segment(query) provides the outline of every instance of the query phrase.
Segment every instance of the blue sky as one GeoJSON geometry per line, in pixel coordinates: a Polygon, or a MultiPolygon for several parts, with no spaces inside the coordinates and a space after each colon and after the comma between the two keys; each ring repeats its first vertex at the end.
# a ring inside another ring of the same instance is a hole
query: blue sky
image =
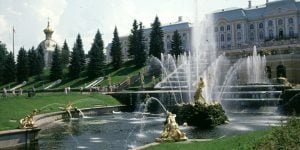
{"type": "MultiPolygon", "coordinates": [[[[148,28],[153,21],[155,16],[158,15],[162,24],[166,24],[177,21],[178,16],[183,16],[183,19],[192,22],[194,13],[195,3],[196,0],[0,0],[0,41],[6,43],[8,50],[12,50],[12,27],[14,26],[16,31],[15,38],[15,42],[16,50],[23,46],[27,49],[33,46],[37,46],[45,37],[43,30],[47,24],[48,17],[50,18],[51,26],[54,30],[53,39],[61,45],[65,39],[72,48],[77,34],[80,33],[83,40],[86,53],[90,47],[97,29],[99,29],[102,34],[106,46],[111,40],[114,27],[117,26],[119,31],[120,36],[129,35],[133,20],[136,19],[142,22],[148,28]]],[[[248,0],[198,0],[198,8],[202,14],[208,13],[219,9],[231,7],[239,7],[246,8],[248,4],[248,0]]],[[[252,0],[252,5],[260,5],[265,3],[265,0],[252,0]]]]}

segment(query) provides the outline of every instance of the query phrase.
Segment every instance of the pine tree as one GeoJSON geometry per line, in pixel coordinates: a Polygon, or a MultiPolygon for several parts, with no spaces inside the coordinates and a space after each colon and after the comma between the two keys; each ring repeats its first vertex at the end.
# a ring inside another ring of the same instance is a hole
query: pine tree
{"type": "MultiPolygon", "coordinates": [[[[80,50],[78,49],[78,45],[81,45],[79,44],[81,43],[78,44],[77,41],[81,41],[82,40],[76,40],[76,43],[74,45],[73,50],[71,54],[71,59],[69,69],[69,78],[74,79],[74,78],[78,78],[80,75],[80,73],[83,67],[82,66],[81,58],[80,54],[80,50]]],[[[78,35],[79,39],[80,39],[80,35],[78,35]]]]}
{"type": "Polygon", "coordinates": [[[164,53],[164,47],[163,36],[163,32],[161,28],[161,24],[158,17],[156,16],[154,23],[150,26],[152,26],[152,29],[150,35],[150,44],[149,55],[154,55],[152,56],[159,58],[160,60],[161,54],[162,53],[164,53]]]}
{"type": "Polygon", "coordinates": [[[95,36],[94,41],[92,45],[91,49],[89,52],[89,56],[90,60],[88,64],[88,76],[90,79],[95,78],[101,76],[105,75],[104,74],[103,69],[104,71],[104,55],[103,48],[104,46],[102,38],[99,30],[98,30],[95,36]]]}
{"type": "Polygon", "coordinates": [[[173,35],[172,38],[171,48],[172,48],[170,52],[171,54],[171,55],[175,56],[177,62],[177,60],[179,55],[183,54],[184,52],[184,50],[182,48],[182,42],[181,37],[178,31],[176,30],[173,35]]]}
{"type": "Polygon", "coordinates": [[[116,26],[113,34],[114,35],[111,48],[112,64],[115,69],[117,69],[121,67],[122,63],[122,58],[121,45],[118,34],[117,28],[116,26]]]}
{"type": "Polygon", "coordinates": [[[4,84],[5,83],[14,82],[16,78],[16,65],[14,59],[13,53],[11,51],[6,58],[4,65],[3,77],[5,80],[4,84]]]}
{"type": "Polygon", "coordinates": [[[78,51],[80,59],[80,70],[82,71],[84,70],[85,62],[85,54],[84,52],[82,40],[80,34],[78,34],[76,41],[76,43],[74,45],[73,52],[75,48],[77,51],[78,51]]]}
{"type": "Polygon", "coordinates": [[[5,82],[5,78],[3,78],[4,67],[4,63],[7,55],[7,50],[5,44],[0,42],[0,83],[1,83],[5,82]]]}
{"type": "Polygon", "coordinates": [[[50,70],[50,80],[53,81],[60,79],[62,79],[63,72],[62,69],[62,65],[60,55],[60,51],[57,45],[55,48],[55,50],[52,56],[52,62],[50,70]]]}
{"type": "Polygon", "coordinates": [[[19,51],[17,59],[17,81],[20,83],[24,81],[27,81],[28,79],[28,58],[27,53],[24,48],[21,48],[19,51]]]}
{"type": "Polygon", "coordinates": [[[137,42],[137,49],[135,53],[135,58],[134,58],[136,66],[140,67],[145,65],[146,60],[147,58],[146,59],[145,46],[146,48],[145,43],[145,41],[144,36],[142,23],[140,23],[139,26],[137,42]]]}
{"type": "Polygon", "coordinates": [[[70,62],[70,53],[68,45],[65,39],[62,49],[61,54],[61,62],[63,67],[66,67],[70,62]]]}
{"type": "Polygon", "coordinates": [[[39,60],[38,60],[40,64],[40,69],[39,67],[40,73],[42,72],[44,67],[45,67],[45,63],[44,54],[44,50],[41,45],[39,45],[36,50],[37,56],[39,60]]]}
{"type": "Polygon", "coordinates": [[[33,46],[28,52],[28,60],[29,72],[29,76],[32,76],[38,74],[38,67],[37,69],[38,65],[38,61],[37,58],[38,60],[37,54],[33,46]]]}
{"type": "Polygon", "coordinates": [[[134,58],[138,48],[137,47],[138,43],[137,45],[138,39],[138,25],[136,20],[134,20],[133,27],[131,31],[131,34],[129,36],[129,41],[128,48],[129,46],[128,51],[129,57],[133,57],[134,58]]]}

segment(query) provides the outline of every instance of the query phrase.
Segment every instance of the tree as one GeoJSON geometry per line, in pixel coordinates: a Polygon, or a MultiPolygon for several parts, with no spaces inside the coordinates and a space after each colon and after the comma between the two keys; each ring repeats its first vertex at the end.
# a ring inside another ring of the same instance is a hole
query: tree
{"type": "Polygon", "coordinates": [[[62,69],[62,65],[60,55],[60,51],[58,47],[59,46],[56,46],[54,52],[52,56],[52,62],[50,70],[50,80],[53,81],[60,79],[62,79],[63,73],[62,69]]]}
{"type": "Polygon", "coordinates": [[[143,28],[142,23],[140,23],[139,26],[137,42],[137,49],[135,53],[135,58],[134,58],[136,66],[140,67],[145,65],[145,64],[147,57],[146,59],[145,46],[146,48],[145,43],[143,28]]]}
{"type": "Polygon", "coordinates": [[[70,53],[68,45],[65,39],[62,49],[61,54],[61,62],[63,67],[65,67],[69,64],[70,60],[70,53]]]}
{"type": "Polygon", "coordinates": [[[114,35],[111,48],[112,64],[115,69],[117,69],[121,67],[122,62],[122,58],[121,45],[118,34],[117,28],[116,26],[113,34],[114,35]]]}
{"type": "Polygon", "coordinates": [[[135,57],[135,54],[138,48],[137,47],[138,43],[137,45],[138,39],[138,25],[136,20],[134,20],[133,27],[131,31],[131,34],[129,36],[128,53],[130,57],[135,57]]]}
{"type": "Polygon", "coordinates": [[[38,55],[35,50],[33,46],[28,52],[28,60],[29,72],[29,76],[37,75],[38,73],[38,59],[37,55],[38,55]]]}
{"type": "Polygon", "coordinates": [[[27,81],[28,79],[28,58],[27,53],[24,48],[20,48],[17,59],[17,81],[20,83],[24,81],[27,81]]]}
{"type": "Polygon", "coordinates": [[[90,60],[88,64],[88,76],[90,79],[98,77],[104,75],[104,71],[103,73],[104,67],[104,59],[105,59],[103,50],[104,46],[102,38],[99,30],[98,30],[95,36],[94,41],[91,48],[89,52],[89,56],[90,60]]]}
{"type": "Polygon", "coordinates": [[[5,82],[5,78],[1,78],[3,77],[3,75],[4,69],[3,71],[4,67],[4,63],[7,55],[7,51],[6,47],[4,43],[3,42],[2,44],[0,40],[0,84],[1,83],[5,82]]]}
{"type": "Polygon", "coordinates": [[[144,35],[143,30],[142,23],[140,23],[139,27],[136,20],[134,20],[133,27],[132,31],[131,29],[131,34],[129,37],[129,52],[130,56],[133,56],[134,61],[137,67],[138,65],[139,67],[144,65],[146,60],[145,45],[144,35]]]}
{"type": "Polygon", "coordinates": [[[161,53],[164,53],[164,47],[163,36],[163,32],[161,28],[161,24],[158,17],[156,16],[154,23],[150,26],[152,26],[152,29],[150,35],[150,44],[149,55],[153,55],[153,56],[158,58],[161,59],[161,53]]]}
{"type": "Polygon", "coordinates": [[[84,70],[85,62],[85,54],[84,52],[82,40],[80,34],[78,34],[76,41],[76,43],[74,45],[73,52],[75,48],[77,52],[78,51],[80,59],[80,70],[82,71],[84,70]]]}
{"type": "Polygon", "coordinates": [[[37,75],[37,79],[40,80],[41,76],[41,75],[43,72],[44,67],[45,65],[44,52],[43,48],[39,45],[35,52],[37,56],[36,63],[35,74],[37,75]]]}
{"type": "Polygon", "coordinates": [[[14,82],[16,78],[16,65],[14,59],[13,53],[11,51],[6,58],[4,65],[3,78],[5,79],[4,82],[5,83],[14,82]]]}
{"type": "Polygon", "coordinates": [[[74,78],[78,78],[80,76],[80,72],[81,72],[83,68],[82,63],[80,48],[82,45],[80,36],[78,33],[78,36],[73,48],[73,50],[71,54],[71,59],[69,69],[69,78],[74,79],[74,78]]]}
{"type": "Polygon", "coordinates": [[[177,60],[179,55],[183,54],[184,52],[183,48],[182,47],[182,42],[181,37],[178,31],[176,30],[173,35],[172,38],[171,48],[172,48],[170,52],[171,54],[171,55],[175,56],[177,62],[177,60]]]}

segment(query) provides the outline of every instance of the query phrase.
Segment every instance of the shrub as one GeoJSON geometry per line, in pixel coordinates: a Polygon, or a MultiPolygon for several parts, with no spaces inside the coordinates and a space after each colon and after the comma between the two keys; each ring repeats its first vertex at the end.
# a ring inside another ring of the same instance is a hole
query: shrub
{"type": "Polygon", "coordinates": [[[224,124],[227,119],[227,117],[225,114],[225,112],[220,104],[209,105],[203,104],[198,104],[194,105],[190,104],[185,104],[183,105],[177,105],[172,112],[173,113],[177,115],[176,120],[179,124],[183,124],[185,122],[189,123],[188,124],[188,125],[195,126],[202,129],[215,127],[216,126],[222,124],[224,124]]]}

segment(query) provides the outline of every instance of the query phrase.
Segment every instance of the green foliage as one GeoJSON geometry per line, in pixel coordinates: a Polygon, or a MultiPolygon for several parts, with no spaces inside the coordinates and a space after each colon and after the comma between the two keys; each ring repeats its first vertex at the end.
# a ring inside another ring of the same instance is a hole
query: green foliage
{"type": "Polygon", "coordinates": [[[83,71],[84,67],[84,63],[83,59],[85,58],[84,53],[84,51],[82,54],[83,49],[82,45],[82,41],[80,35],[78,34],[76,41],[75,45],[74,43],[73,51],[71,55],[71,60],[69,68],[69,78],[74,79],[79,77],[80,76],[80,72],[83,71]]]}
{"type": "Polygon", "coordinates": [[[3,76],[4,80],[5,78],[4,83],[14,82],[16,78],[16,65],[14,59],[13,53],[11,51],[6,58],[4,63],[3,76]]]}
{"type": "Polygon", "coordinates": [[[88,64],[88,76],[90,79],[102,76],[104,75],[104,69],[105,65],[104,60],[105,59],[103,49],[103,41],[99,30],[98,30],[95,36],[94,41],[92,45],[91,49],[89,52],[89,56],[90,60],[88,64]]]}
{"type": "Polygon", "coordinates": [[[27,53],[24,48],[20,48],[17,59],[17,81],[20,83],[24,81],[27,81],[28,79],[28,71],[29,73],[28,64],[28,58],[27,53]]]}
{"type": "Polygon", "coordinates": [[[61,62],[64,69],[70,62],[70,53],[68,45],[65,39],[62,49],[61,54],[61,62]]]}
{"type": "Polygon", "coordinates": [[[278,149],[288,149],[286,150],[298,149],[300,146],[300,120],[294,117],[293,117],[288,120],[287,124],[282,124],[282,126],[273,128],[273,129],[270,134],[267,135],[261,142],[257,143],[255,149],[271,150],[278,149]]]}
{"type": "Polygon", "coordinates": [[[177,107],[171,112],[177,115],[176,121],[177,120],[179,124],[186,122],[189,124],[187,125],[195,126],[202,129],[211,128],[221,124],[224,124],[227,119],[227,117],[225,114],[225,112],[220,104],[211,105],[199,104],[194,105],[190,104],[185,104],[181,105],[175,106],[177,107]]]}
{"type": "Polygon", "coordinates": [[[39,68],[38,70],[39,65],[38,56],[37,57],[38,53],[35,50],[33,46],[28,52],[28,60],[29,72],[29,76],[37,75],[39,72],[39,68]]]}
{"type": "Polygon", "coordinates": [[[138,46],[137,48],[138,44],[137,42],[138,40],[138,25],[136,20],[134,20],[131,31],[131,33],[128,38],[129,39],[128,52],[129,57],[133,57],[134,58],[135,56],[136,51],[137,53],[138,46]]]}
{"type": "Polygon", "coordinates": [[[60,79],[62,79],[63,73],[62,65],[60,59],[61,61],[60,55],[60,51],[58,47],[59,46],[56,46],[54,52],[52,56],[52,62],[50,72],[50,80],[53,81],[60,79]]]}
{"type": "Polygon", "coordinates": [[[177,60],[179,55],[183,54],[184,52],[184,50],[182,48],[182,42],[181,37],[177,29],[175,32],[174,30],[174,33],[172,37],[172,41],[171,46],[172,50],[170,51],[171,55],[175,56],[177,62],[177,60]]]}
{"type": "Polygon", "coordinates": [[[43,71],[43,69],[45,66],[44,51],[41,45],[39,45],[36,50],[37,54],[38,64],[37,68],[38,66],[38,74],[41,74],[43,71]]]}
{"type": "Polygon", "coordinates": [[[114,35],[111,48],[112,64],[115,69],[117,69],[121,67],[122,63],[122,58],[121,45],[118,34],[117,28],[116,26],[113,34],[114,35]]]}
{"type": "Polygon", "coordinates": [[[7,51],[5,44],[0,42],[0,83],[2,83],[6,82],[5,79],[4,77],[3,79],[4,67],[4,63],[8,52],[7,51]]]}
{"type": "Polygon", "coordinates": [[[144,66],[146,61],[145,42],[144,36],[142,23],[141,23],[138,25],[136,20],[134,20],[133,27],[132,31],[131,29],[131,34],[129,37],[129,51],[128,49],[129,56],[133,57],[135,64],[139,67],[144,66]]]}
{"type": "Polygon", "coordinates": [[[157,59],[161,59],[161,53],[164,53],[164,47],[163,36],[163,32],[161,26],[161,24],[158,17],[156,16],[154,23],[152,25],[152,29],[150,35],[150,46],[149,55],[154,55],[152,56],[159,58],[157,59]]]}

